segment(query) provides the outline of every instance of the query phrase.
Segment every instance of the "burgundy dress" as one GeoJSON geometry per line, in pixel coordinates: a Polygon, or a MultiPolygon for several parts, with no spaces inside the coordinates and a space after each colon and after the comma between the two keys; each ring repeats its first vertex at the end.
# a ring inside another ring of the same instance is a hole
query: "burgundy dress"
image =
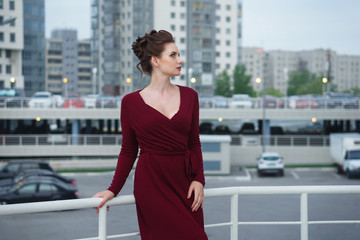
{"type": "Polygon", "coordinates": [[[140,90],[127,95],[122,99],[121,116],[121,121],[123,141],[114,177],[108,190],[117,195],[123,186],[136,159],[139,147],[140,154],[135,173],[134,189],[141,240],[207,240],[204,230],[203,212],[200,207],[198,211],[192,212],[191,207],[194,195],[187,200],[187,195],[190,184],[194,180],[198,181],[204,185],[203,163],[199,135],[199,106],[197,93],[191,88],[180,86],[180,107],[177,113],[170,119],[144,102],[140,94],[140,90]]]}

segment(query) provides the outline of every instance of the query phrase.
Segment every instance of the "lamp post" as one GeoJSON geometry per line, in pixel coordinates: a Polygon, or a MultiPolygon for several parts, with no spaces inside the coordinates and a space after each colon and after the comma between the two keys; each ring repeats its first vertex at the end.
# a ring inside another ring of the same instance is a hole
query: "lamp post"
{"type": "Polygon", "coordinates": [[[259,77],[258,76],[255,80],[257,84],[258,84],[262,83],[263,85],[262,105],[262,126],[262,136],[263,140],[262,145],[262,152],[264,153],[266,149],[265,150],[265,145],[269,144],[268,143],[269,133],[269,125],[267,121],[266,120],[266,113],[265,108],[266,110],[265,104],[266,88],[266,84],[264,80],[259,77]]]}
{"type": "Polygon", "coordinates": [[[10,88],[13,89],[15,88],[15,84],[16,80],[15,77],[11,77],[10,80],[10,88]]]}
{"type": "Polygon", "coordinates": [[[327,84],[328,80],[325,76],[322,80],[323,84],[322,91],[322,95],[324,95],[325,91],[325,87],[327,84]]]}
{"type": "Polygon", "coordinates": [[[132,80],[129,76],[126,80],[126,82],[128,85],[127,91],[128,93],[132,92],[132,80]]]}
{"type": "Polygon", "coordinates": [[[68,84],[68,79],[67,78],[63,78],[64,88],[65,94],[65,98],[69,97],[68,96],[68,86],[67,82],[68,84]]]}

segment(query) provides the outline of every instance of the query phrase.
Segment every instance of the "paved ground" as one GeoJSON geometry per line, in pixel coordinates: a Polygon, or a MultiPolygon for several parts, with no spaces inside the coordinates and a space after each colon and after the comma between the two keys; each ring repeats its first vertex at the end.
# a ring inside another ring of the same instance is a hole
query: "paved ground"
{"type": "MultiPolygon", "coordinates": [[[[97,214],[91,209],[33,214],[26,214],[0,217],[0,239],[6,240],[21,239],[73,239],[97,236],[97,214]]],[[[272,176],[258,177],[255,169],[247,169],[236,166],[232,168],[232,174],[228,176],[206,176],[206,188],[213,188],[233,186],[288,186],[311,185],[360,185],[360,179],[348,179],[342,175],[337,175],[334,169],[330,168],[304,169],[286,169],[284,177],[272,176]]],[[[300,217],[299,210],[299,196],[287,195],[277,195],[265,196],[258,195],[254,196],[239,196],[239,221],[298,221],[300,217]]],[[[309,220],[346,219],[359,219],[360,213],[360,195],[323,195],[309,196],[309,220]]],[[[244,240],[252,239],[285,240],[300,239],[300,227],[296,225],[273,225],[267,226],[257,225],[255,226],[239,226],[239,239],[244,240]]],[[[309,239],[346,240],[358,239],[360,232],[360,224],[335,224],[331,225],[309,225],[309,239]]],[[[108,235],[138,231],[136,217],[135,205],[112,207],[108,214],[108,235]]],[[[91,197],[95,193],[104,189],[110,183],[113,172],[105,173],[87,173],[69,174],[77,180],[81,198],[91,197]]],[[[217,197],[215,198],[207,198],[204,209],[205,223],[210,224],[221,222],[228,222],[230,218],[230,197],[217,197]]],[[[225,240],[230,239],[230,227],[206,228],[210,240],[225,240]]],[[[122,192],[123,195],[131,194],[133,187],[132,178],[134,174],[131,174],[122,192]]],[[[135,239],[139,240],[139,237],[128,237],[129,240],[135,239]]]]}

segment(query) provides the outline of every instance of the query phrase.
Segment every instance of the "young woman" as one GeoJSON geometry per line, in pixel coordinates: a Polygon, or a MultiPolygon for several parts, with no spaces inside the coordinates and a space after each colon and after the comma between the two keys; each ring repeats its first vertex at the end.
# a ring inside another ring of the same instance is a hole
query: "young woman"
{"type": "Polygon", "coordinates": [[[142,240],[207,240],[204,230],[203,209],[204,198],[203,187],[205,183],[201,147],[199,137],[199,106],[197,93],[190,88],[171,84],[170,79],[171,77],[180,75],[182,60],[178,49],[171,34],[163,30],[158,31],[154,30],[137,39],[132,46],[133,51],[140,61],[137,66],[141,73],[151,74],[151,83],[143,89],[126,95],[122,100],[121,113],[121,121],[123,141],[115,173],[110,187],[105,191],[98,193],[93,197],[103,198],[99,208],[119,193],[124,184],[135,161],[140,147],[140,153],[135,172],[134,189],[139,227],[142,240]]]}

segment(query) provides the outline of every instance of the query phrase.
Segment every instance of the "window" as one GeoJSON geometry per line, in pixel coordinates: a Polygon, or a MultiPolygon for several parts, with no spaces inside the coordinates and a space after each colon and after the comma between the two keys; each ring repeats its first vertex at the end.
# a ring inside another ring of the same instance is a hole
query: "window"
{"type": "Polygon", "coordinates": [[[226,10],[231,10],[231,5],[226,5],[226,10]]]}
{"type": "Polygon", "coordinates": [[[54,185],[50,184],[47,184],[44,183],[40,184],[39,188],[39,192],[54,192],[56,191],[56,187],[54,185]]]}
{"type": "Polygon", "coordinates": [[[226,57],[229,57],[227,58],[231,57],[231,53],[230,52],[226,52],[226,57]]]}
{"type": "Polygon", "coordinates": [[[231,45],[231,41],[229,40],[227,40],[226,43],[227,46],[230,46],[231,45]]]}
{"type": "Polygon", "coordinates": [[[0,9],[3,9],[3,0],[0,0],[0,9]]]}
{"type": "Polygon", "coordinates": [[[230,17],[226,17],[226,22],[231,22],[231,18],[230,17]]]}
{"type": "Polygon", "coordinates": [[[5,49],[5,54],[6,58],[11,58],[12,54],[12,51],[7,49],[6,51],[5,49]]]}
{"type": "Polygon", "coordinates": [[[10,1],[9,4],[9,9],[11,10],[15,10],[15,2],[14,1],[10,1]]]}
{"type": "Polygon", "coordinates": [[[175,25],[172,25],[170,26],[172,31],[175,31],[176,29],[175,25]]]}
{"type": "Polygon", "coordinates": [[[21,194],[25,194],[34,193],[36,192],[36,184],[29,184],[27,185],[26,185],[19,189],[19,193],[21,194]]]}
{"type": "Polygon", "coordinates": [[[0,75],[2,72],[2,65],[0,63],[0,75]]]}
{"type": "Polygon", "coordinates": [[[15,42],[15,33],[10,33],[10,42],[15,42]]]}
{"type": "Polygon", "coordinates": [[[176,1],[174,0],[171,1],[171,6],[175,6],[176,5],[176,1]]]}
{"type": "Polygon", "coordinates": [[[0,32],[0,41],[4,41],[4,33],[2,32],[0,32]]]}
{"type": "Polygon", "coordinates": [[[170,15],[173,20],[176,16],[176,15],[173,11],[170,15]]]}
{"type": "Polygon", "coordinates": [[[11,69],[11,65],[6,65],[6,74],[11,74],[12,73],[11,69]]]}

